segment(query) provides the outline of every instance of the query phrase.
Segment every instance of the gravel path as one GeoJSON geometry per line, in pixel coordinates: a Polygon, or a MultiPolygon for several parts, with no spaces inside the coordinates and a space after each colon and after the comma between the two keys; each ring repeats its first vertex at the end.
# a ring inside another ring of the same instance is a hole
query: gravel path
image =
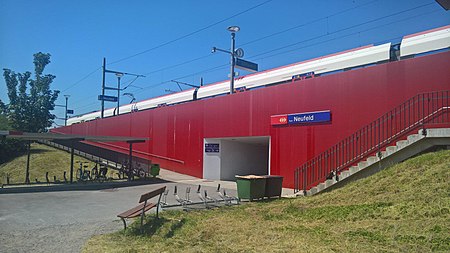
{"type": "MultiPolygon", "coordinates": [[[[116,215],[136,205],[140,195],[154,188],[162,186],[164,184],[154,184],[103,190],[81,191],[44,192],[26,193],[0,194],[0,252],[80,252],[87,240],[94,235],[109,233],[123,229],[123,224],[116,215]]],[[[202,189],[208,189],[208,192],[214,192],[214,187],[205,185],[202,189]]],[[[174,183],[164,183],[172,192],[174,183]]],[[[180,191],[186,187],[178,184],[180,191]]],[[[236,194],[231,189],[230,194],[236,194]]],[[[174,195],[169,194],[169,198],[174,195]]]]}

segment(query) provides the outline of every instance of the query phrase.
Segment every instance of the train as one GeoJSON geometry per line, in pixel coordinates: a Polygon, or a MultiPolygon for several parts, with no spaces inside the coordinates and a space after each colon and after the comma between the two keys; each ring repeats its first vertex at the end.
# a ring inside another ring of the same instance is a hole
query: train
{"type": "MultiPolygon", "coordinates": [[[[411,58],[421,55],[450,49],[450,25],[434,29],[409,35],[403,37],[400,43],[395,44],[390,42],[378,45],[369,45],[325,56],[255,73],[236,78],[234,86],[237,91],[245,91],[268,86],[317,77],[347,70],[411,58]]],[[[119,110],[121,114],[133,113],[135,112],[167,106],[224,95],[230,93],[229,80],[219,82],[210,84],[138,102],[121,106],[119,110]]],[[[101,117],[101,110],[89,113],[72,117],[67,120],[67,125],[81,123],[98,119],[101,117]]],[[[116,116],[117,107],[104,110],[104,117],[111,117],[116,116]]]]}

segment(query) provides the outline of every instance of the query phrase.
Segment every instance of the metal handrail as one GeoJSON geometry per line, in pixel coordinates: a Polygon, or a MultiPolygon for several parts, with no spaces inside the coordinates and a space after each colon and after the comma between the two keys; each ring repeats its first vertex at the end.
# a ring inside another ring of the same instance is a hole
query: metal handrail
{"type": "Polygon", "coordinates": [[[365,158],[372,155],[377,155],[380,159],[382,156],[381,150],[391,144],[414,131],[425,127],[425,125],[436,124],[437,128],[441,124],[446,124],[450,123],[450,101],[449,97],[450,91],[438,91],[436,92],[424,93],[414,96],[377,119],[370,123],[313,158],[309,160],[294,170],[294,192],[298,192],[302,190],[305,192],[316,185],[356,164],[365,158]]]}

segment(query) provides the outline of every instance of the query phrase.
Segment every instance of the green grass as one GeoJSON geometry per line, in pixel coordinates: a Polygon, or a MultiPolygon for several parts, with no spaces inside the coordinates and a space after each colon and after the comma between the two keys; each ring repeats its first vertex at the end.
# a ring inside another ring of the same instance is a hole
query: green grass
{"type": "Polygon", "coordinates": [[[441,151],[422,155],[382,171],[368,178],[357,181],[339,189],[311,197],[250,203],[238,206],[211,210],[187,212],[177,211],[164,211],[159,220],[155,220],[151,215],[147,216],[143,234],[140,233],[135,222],[128,230],[105,235],[95,236],[86,243],[83,252],[450,252],[450,151],[441,151]]]}
{"type": "MultiPolygon", "coordinates": [[[[36,179],[41,182],[46,182],[45,174],[49,171],[49,178],[52,183],[53,181],[53,176],[57,176],[57,180],[64,180],[63,174],[65,170],[67,173],[66,177],[69,179],[70,165],[70,153],[63,151],[41,144],[34,143],[31,145],[30,168],[30,178],[31,182],[35,182],[36,179]]],[[[16,183],[25,183],[25,175],[27,159],[27,155],[22,155],[6,163],[0,165],[0,171],[1,183],[6,184],[6,174],[9,174],[11,184],[16,183]]],[[[90,162],[82,157],[75,156],[73,161],[77,161],[90,162]]],[[[88,164],[90,169],[95,165],[92,161],[88,164]]],[[[79,165],[74,162],[74,173],[79,165]]]]}

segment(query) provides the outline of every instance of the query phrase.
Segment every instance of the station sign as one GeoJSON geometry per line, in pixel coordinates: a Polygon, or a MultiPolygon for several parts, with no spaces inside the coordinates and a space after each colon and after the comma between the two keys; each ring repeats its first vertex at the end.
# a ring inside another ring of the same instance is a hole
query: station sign
{"type": "Polygon", "coordinates": [[[258,70],[258,64],[248,61],[242,59],[236,58],[235,64],[236,68],[242,69],[245,70],[252,72],[257,72],[258,70]]]}
{"type": "Polygon", "coordinates": [[[74,110],[68,109],[67,110],[67,114],[74,114],[74,110]]]}
{"type": "Polygon", "coordinates": [[[322,111],[310,112],[290,114],[275,115],[271,116],[271,125],[285,125],[302,124],[321,123],[326,122],[330,122],[331,120],[331,111],[329,110],[325,110],[327,111],[322,111]]]}
{"type": "Polygon", "coordinates": [[[220,149],[219,143],[205,143],[205,153],[219,153],[220,149]]]}
{"type": "Polygon", "coordinates": [[[115,96],[99,95],[98,96],[98,100],[101,100],[111,102],[117,102],[118,98],[115,96]]]}

